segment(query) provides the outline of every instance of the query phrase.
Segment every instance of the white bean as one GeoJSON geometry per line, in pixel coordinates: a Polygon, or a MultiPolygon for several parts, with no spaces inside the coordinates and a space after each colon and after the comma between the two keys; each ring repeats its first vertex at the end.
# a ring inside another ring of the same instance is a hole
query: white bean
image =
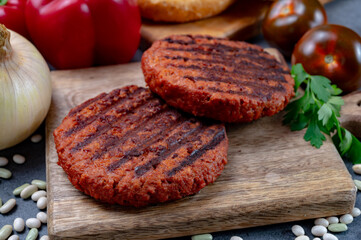
{"type": "Polygon", "coordinates": [[[39,134],[35,134],[37,135],[33,135],[31,138],[31,142],[35,143],[39,143],[42,139],[42,136],[39,134]]]}
{"type": "Polygon", "coordinates": [[[317,238],[313,238],[313,240],[322,240],[320,238],[316,237],[317,238]]]}
{"type": "Polygon", "coordinates": [[[7,239],[11,234],[12,232],[12,226],[10,225],[4,225],[0,230],[0,239],[3,240],[7,239]]]}
{"type": "Polygon", "coordinates": [[[353,168],[353,171],[357,174],[361,174],[361,164],[357,164],[353,165],[352,170],[353,168]]]}
{"type": "Polygon", "coordinates": [[[36,192],[32,194],[31,198],[33,201],[37,201],[42,197],[48,196],[47,195],[46,191],[42,190],[39,191],[36,191],[36,192]]]}
{"type": "Polygon", "coordinates": [[[39,228],[41,225],[41,223],[39,219],[35,218],[30,218],[26,220],[26,226],[29,228],[39,228]]]}
{"type": "Polygon", "coordinates": [[[38,240],[49,240],[49,239],[48,235],[44,235],[38,240]]]}
{"type": "Polygon", "coordinates": [[[25,157],[19,154],[15,154],[13,157],[13,161],[17,164],[21,164],[25,163],[26,160],[25,157]]]}
{"type": "Polygon", "coordinates": [[[294,225],[291,230],[292,230],[292,231],[295,236],[301,236],[305,234],[305,232],[303,228],[302,227],[298,225],[294,225]]]}
{"type": "Polygon", "coordinates": [[[17,235],[13,235],[9,237],[8,240],[19,240],[19,236],[17,235]]]}
{"type": "Polygon", "coordinates": [[[230,240],[243,240],[241,237],[237,236],[232,236],[230,240]]]}
{"type": "Polygon", "coordinates": [[[349,224],[353,222],[353,216],[350,214],[345,214],[340,217],[340,222],[345,224],[349,224]]]}
{"type": "Polygon", "coordinates": [[[327,234],[327,230],[326,227],[319,225],[315,225],[317,226],[313,226],[311,230],[311,233],[315,236],[323,236],[326,232],[327,234]]]}
{"type": "Polygon", "coordinates": [[[25,240],[35,240],[38,236],[38,229],[36,228],[32,228],[28,233],[28,235],[27,235],[25,240]]]}
{"type": "Polygon", "coordinates": [[[0,213],[3,214],[5,214],[9,212],[13,209],[16,204],[16,200],[14,199],[9,199],[0,209],[0,213]]]}
{"type": "Polygon", "coordinates": [[[334,224],[339,222],[339,219],[336,217],[328,217],[327,219],[329,223],[330,224],[334,224]]]}
{"type": "Polygon", "coordinates": [[[332,232],[343,232],[348,230],[348,228],[346,224],[342,223],[338,223],[334,224],[330,224],[328,227],[328,230],[332,232]]]}
{"type": "Polygon", "coordinates": [[[307,236],[303,235],[301,236],[299,236],[294,239],[296,240],[309,240],[311,239],[307,236]]]}
{"type": "Polygon", "coordinates": [[[0,168],[0,178],[7,179],[11,178],[12,174],[11,171],[7,170],[9,169],[4,168],[0,168]]]}
{"type": "Polygon", "coordinates": [[[17,232],[22,232],[24,230],[25,224],[24,220],[21,218],[19,217],[15,219],[13,223],[14,229],[17,232]]]}
{"type": "Polygon", "coordinates": [[[323,240],[338,240],[338,238],[332,234],[328,233],[327,233],[323,235],[323,240]]]}
{"type": "Polygon", "coordinates": [[[360,216],[361,214],[361,210],[359,208],[355,207],[355,209],[354,207],[351,213],[351,214],[354,218],[360,216]]]}
{"type": "Polygon", "coordinates": [[[319,218],[315,220],[314,223],[316,225],[320,225],[326,227],[328,227],[329,223],[328,220],[327,220],[324,218],[319,218]]]}
{"type": "Polygon", "coordinates": [[[37,219],[38,219],[43,223],[47,223],[47,214],[44,212],[40,212],[36,215],[37,219]]]}
{"type": "Polygon", "coordinates": [[[47,197],[41,197],[37,202],[37,207],[40,209],[45,209],[47,206],[47,197]]]}
{"type": "Polygon", "coordinates": [[[358,190],[361,191],[361,181],[359,180],[354,179],[354,183],[358,190]]]}
{"type": "Polygon", "coordinates": [[[35,185],[31,185],[27,186],[24,190],[23,188],[23,191],[21,191],[20,196],[21,198],[26,199],[30,197],[34,192],[38,191],[38,187],[35,185]]]}
{"type": "Polygon", "coordinates": [[[39,189],[45,190],[46,188],[46,182],[41,180],[33,179],[35,180],[32,180],[31,184],[36,185],[38,188],[39,189]]]}
{"type": "Polygon", "coordinates": [[[13,190],[13,195],[17,196],[18,195],[28,186],[31,184],[26,183],[22,185],[13,190]]]}
{"type": "Polygon", "coordinates": [[[6,166],[8,163],[9,162],[7,158],[3,157],[0,157],[0,167],[6,166]]]}

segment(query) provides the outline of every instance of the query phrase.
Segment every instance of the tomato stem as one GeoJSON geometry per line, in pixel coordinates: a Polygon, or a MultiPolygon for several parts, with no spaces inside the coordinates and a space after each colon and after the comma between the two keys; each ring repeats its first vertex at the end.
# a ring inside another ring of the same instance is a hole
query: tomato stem
{"type": "Polygon", "coordinates": [[[326,55],[325,58],[325,62],[328,64],[332,63],[334,60],[333,56],[331,55],[326,55]]]}

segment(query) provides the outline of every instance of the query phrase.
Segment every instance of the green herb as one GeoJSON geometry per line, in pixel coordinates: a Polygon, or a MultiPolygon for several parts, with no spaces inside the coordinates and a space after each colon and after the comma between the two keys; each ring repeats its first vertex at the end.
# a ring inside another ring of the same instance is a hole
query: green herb
{"type": "Polygon", "coordinates": [[[0,6],[6,5],[8,1],[9,0],[0,0],[0,6]]]}
{"type": "Polygon", "coordinates": [[[296,93],[296,97],[286,108],[286,113],[283,120],[283,124],[289,124],[292,131],[296,131],[307,128],[304,138],[306,141],[310,141],[311,145],[319,149],[326,139],[325,134],[330,135],[340,154],[350,159],[354,164],[361,163],[361,142],[347,130],[340,126],[339,120],[341,107],[344,103],[343,99],[338,95],[343,91],[335,85],[331,85],[331,81],[327,78],[322,76],[316,76],[306,73],[301,64],[297,64],[292,67],[291,74],[295,81],[295,85],[294,89],[296,93]],[[302,83],[305,85],[305,90],[302,96],[298,90],[302,83]]]}

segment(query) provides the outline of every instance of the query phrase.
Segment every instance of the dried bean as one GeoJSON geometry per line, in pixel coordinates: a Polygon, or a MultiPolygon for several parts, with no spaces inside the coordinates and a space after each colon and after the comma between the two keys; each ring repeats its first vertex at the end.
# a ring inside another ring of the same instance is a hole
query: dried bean
{"type": "Polygon", "coordinates": [[[326,232],[327,234],[327,230],[326,227],[319,225],[315,225],[317,226],[313,226],[311,230],[311,233],[315,236],[323,236],[326,232]]]}
{"type": "Polygon", "coordinates": [[[295,236],[301,236],[305,234],[305,232],[303,228],[302,227],[298,225],[294,225],[291,230],[292,230],[292,231],[295,236]]]}
{"type": "Polygon", "coordinates": [[[0,208],[0,212],[1,214],[5,214],[9,212],[13,209],[16,204],[16,200],[14,199],[10,199],[1,207],[0,208]]]}
{"type": "Polygon", "coordinates": [[[46,191],[42,190],[41,190],[39,191],[38,191],[32,194],[31,198],[33,201],[37,201],[42,197],[48,196],[47,195],[46,191]]]}
{"type": "Polygon", "coordinates": [[[199,235],[195,235],[190,238],[193,240],[212,240],[213,238],[211,234],[201,234],[199,235]]]}
{"type": "Polygon", "coordinates": [[[39,189],[45,190],[46,188],[46,182],[41,180],[33,179],[35,180],[32,180],[31,184],[36,185],[38,188],[39,189]]]}
{"type": "Polygon", "coordinates": [[[29,228],[39,228],[41,225],[41,223],[39,219],[35,218],[30,218],[26,220],[26,226],[29,228]]]}
{"type": "Polygon", "coordinates": [[[26,160],[25,157],[19,154],[15,154],[13,157],[13,161],[17,164],[24,164],[26,160]]]}
{"type": "Polygon", "coordinates": [[[329,223],[327,219],[323,218],[319,218],[315,220],[314,223],[316,225],[320,225],[326,227],[328,227],[329,223]]]}
{"type": "Polygon", "coordinates": [[[8,238],[11,235],[12,231],[12,226],[10,225],[4,225],[0,230],[0,240],[4,240],[8,238]]]}
{"type": "Polygon", "coordinates": [[[38,236],[38,229],[36,228],[32,228],[29,232],[26,238],[26,240],[35,240],[38,236]]]}
{"type": "Polygon", "coordinates": [[[30,185],[28,186],[24,189],[23,190],[20,194],[20,197],[24,199],[25,199],[29,198],[32,194],[38,190],[38,187],[35,185],[30,185]]]}
{"type": "Polygon", "coordinates": [[[23,231],[25,227],[25,223],[23,219],[21,218],[16,218],[13,223],[14,229],[17,232],[21,232],[23,231]]]}
{"type": "Polygon", "coordinates": [[[0,178],[7,179],[11,178],[12,174],[10,170],[9,172],[9,170],[4,168],[0,168],[0,178]]]}
{"type": "Polygon", "coordinates": [[[340,218],[340,222],[345,224],[349,224],[353,222],[353,216],[350,214],[344,214],[346,215],[342,215],[340,218]]]}
{"type": "Polygon", "coordinates": [[[361,214],[361,210],[360,209],[355,207],[355,209],[354,207],[351,213],[351,214],[354,218],[360,216],[361,214]]]}
{"type": "Polygon", "coordinates": [[[7,158],[3,157],[0,157],[0,167],[6,166],[8,163],[9,162],[7,158]]]}
{"type": "Polygon", "coordinates": [[[41,197],[37,202],[37,207],[40,209],[45,209],[47,206],[47,197],[41,197]]]}
{"type": "Polygon", "coordinates": [[[342,223],[334,223],[336,224],[331,224],[328,226],[328,230],[332,232],[343,232],[348,230],[348,228],[346,224],[342,223]]]}
{"type": "Polygon", "coordinates": [[[13,195],[17,196],[18,195],[28,186],[31,184],[26,183],[18,187],[13,190],[13,195]]]}

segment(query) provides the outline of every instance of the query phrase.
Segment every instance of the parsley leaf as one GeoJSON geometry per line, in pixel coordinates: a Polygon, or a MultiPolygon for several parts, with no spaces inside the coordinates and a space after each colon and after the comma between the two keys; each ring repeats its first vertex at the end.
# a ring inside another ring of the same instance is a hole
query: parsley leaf
{"type": "Polygon", "coordinates": [[[322,133],[319,127],[318,121],[316,116],[315,113],[308,125],[307,131],[306,132],[304,136],[304,138],[306,141],[310,141],[311,145],[317,147],[315,148],[320,148],[323,143],[326,139],[326,138],[322,133]]]}
{"type": "Polygon", "coordinates": [[[326,139],[325,134],[330,135],[336,147],[341,155],[351,159],[354,164],[361,163],[361,142],[347,130],[341,127],[339,120],[341,107],[344,103],[343,99],[338,95],[343,92],[335,85],[331,85],[331,81],[325,77],[321,76],[314,76],[307,73],[301,64],[297,64],[292,67],[291,73],[295,83],[294,89],[296,93],[296,97],[289,103],[285,109],[286,113],[283,120],[283,124],[289,124],[292,131],[300,130],[307,128],[304,138],[306,141],[310,141],[311,145],[320,148],[326,139]],[[306,85],[303,96],[297,91],[301,84],[306,85]]]}
{"type": "Polygon", "coordinates": [[[312,76],[311,79],[312,80],[310,85],[311,87],[311,89],[318,99],[324,102],[327,102],[329,99],[331,95],[331,91],[332,89],[330,80],[325,77],[321,76],[312,76]],[[329,88],[329,91],[326,91],[328,90],[329,88]],[[325,91],[326,88],[327,90],[325,91]]]}

